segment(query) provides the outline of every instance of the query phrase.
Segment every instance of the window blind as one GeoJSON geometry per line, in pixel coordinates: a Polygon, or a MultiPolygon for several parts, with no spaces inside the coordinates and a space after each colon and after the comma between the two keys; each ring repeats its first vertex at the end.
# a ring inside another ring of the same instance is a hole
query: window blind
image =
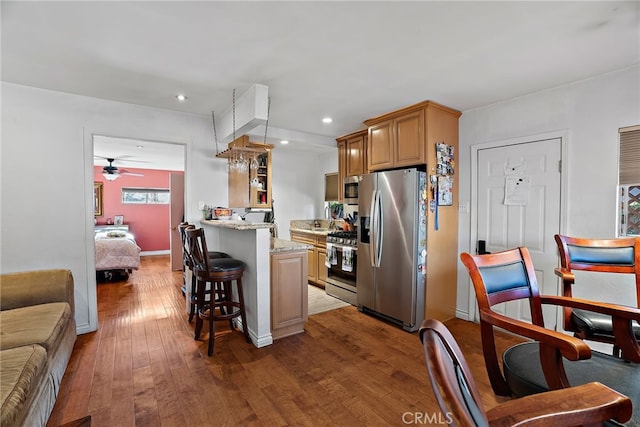
{"type": "Polygon", "coordinates": [[[619,185],[640,184],[640,125],[620,129],[619,174],[619,185]]]}
{"type": "Polygon", "coordinates": [[[147,188],[128,188],[122,187],[122,204],[170,204],[170,193],[169,189],[147,188]]]}

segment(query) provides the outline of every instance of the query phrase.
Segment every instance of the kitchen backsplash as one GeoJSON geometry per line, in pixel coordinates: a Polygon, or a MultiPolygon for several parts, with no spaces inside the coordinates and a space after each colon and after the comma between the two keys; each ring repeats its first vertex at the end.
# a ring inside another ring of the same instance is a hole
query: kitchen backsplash
{"type": "Polygon", "coordinates": [[[332,222],[334,228],[341,229],[344,223],[342,219],[331,220],[323,219],[308,219],[304,220],[290,220],[290,229],[316,229],[314,228],[329,229],[332,222]]]}

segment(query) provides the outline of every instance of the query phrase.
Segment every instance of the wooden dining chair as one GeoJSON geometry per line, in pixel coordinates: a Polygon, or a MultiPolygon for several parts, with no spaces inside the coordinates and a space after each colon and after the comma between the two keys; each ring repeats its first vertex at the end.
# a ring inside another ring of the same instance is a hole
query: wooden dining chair
{"type": "Polygon", "coordinates": [[[594,382],[599,382],[629,397],[634,405],[633,425],[640,425],[640,353],[630,351],[627,355],[632,363],[610,355],[593,351],[583,340],[545,327],[542,312],[542,304],[589,310],[612,316],[615,324],[621,325],[620,341],[627,340],[622,348],[633,348],[631,341],[636,342],[628,332],[631,320],[640,321],[640,309],[567,297],[540,294],[532,260],[526,247],[520,247],[501,252],[484,255],[461,254],[461,260],[468,270],[474,287],[478,304],[483,352],[486,367],[493,390],[496,394],[506,396],[522,396],[594,382]],[[502,355],[502,370],[498,358],[494,334],[495,326],[532,340],[508,348],[502,355]],[[531,313],[531,323],[509,317],[495,310],[497,304],[519,301],[529,305],[531,313]]]}
{"type": "MultiPolygon", "coordinates": [[[[554,271],[562,279],[562,294],[567,297],[573,297],[573,286],[589,287],[589,279],[583,274],[578,284],[575,279],[575,271],[583,271],[597,273],[614,273],[632,276],[631,281],[635,281],[635,302],[630,301],[630,305],[640,306],[640,238],[596,239],[571,237],[557,234],[554,236],[558,247],[561,266],[554,271]]],[[[625,358],[627,353],[637,351],[637,349],[626,349],[622,347],[628,340],[615,339],[624,332],[614,333],[614,328],[622,328],[618,325],[615,325],[611,317],[602,313],[565,307],[564,312],[564,329],[583,339],[612,344],[614,355],[625,358]]],[[[624,328],[635,337],[636,342],[634,347],[638,347],[637,341],[640,340],[640,323],[633,321],[630,328],[624,328]]]]}
{"type": "Polygon", "coordinates": [[[521,426],[528,425],[569,426],[602,424],[606,420],[613,419],[618,422],[626,422],[631,418],[632,404],[629,398],[600,383],[594,382],[562,390],[550,391],[507,401],[485,411],[477,386],[468,365],[456,341],[444,324],[435,319],[423,320],[419,333],[422,342],[426,365],[431,385],[442,415],[439,419],[448,421],[449,425],[468,426],[521,426]]]}

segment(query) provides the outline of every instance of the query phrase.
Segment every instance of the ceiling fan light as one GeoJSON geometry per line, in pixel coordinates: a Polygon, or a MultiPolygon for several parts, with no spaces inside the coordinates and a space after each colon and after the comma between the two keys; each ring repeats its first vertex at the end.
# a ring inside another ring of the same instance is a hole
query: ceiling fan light
{"type": "Polygon", "coordinates": [[[118,178],[118,174],[115,174],[104,172],[103,175],[108,181],[113,181],[117,179],[118,178]]]}

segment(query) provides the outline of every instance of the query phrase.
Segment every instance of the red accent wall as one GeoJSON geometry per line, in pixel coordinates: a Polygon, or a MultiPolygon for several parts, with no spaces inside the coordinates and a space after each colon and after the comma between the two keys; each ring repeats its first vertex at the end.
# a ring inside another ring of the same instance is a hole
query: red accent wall
{"type": "Polygon", "coordinates": [[[184,173],[172,171],[132,168],[126,167],[127,171],[144,174],[144,177],[124,175],[120,175],[115,181],[107,181],[102,174],[102,166],[94,166],[94,182],[103,182],[103,215],[96,218],[99,225],[107,224],[109,219],[113,223],[115,215],[124,215],[124,223],[129,225],[130,232],[134,235],[138,244],[143,251],[158,251],[170,249],[170,205],[153,205],[123,204],[121,200],[121,191],[122,187],[135,188],[164,188],[169,189],[170,184],[169,179],[170,173],[184,173]]]}

